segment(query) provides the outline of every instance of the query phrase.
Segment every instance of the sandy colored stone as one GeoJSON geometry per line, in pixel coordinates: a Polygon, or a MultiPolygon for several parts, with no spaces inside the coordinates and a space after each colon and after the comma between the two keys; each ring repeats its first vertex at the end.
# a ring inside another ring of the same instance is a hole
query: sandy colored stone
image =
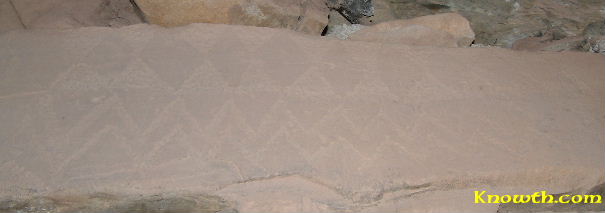
{"type": "Polygon", "coordinates": [[[605,181],[605,56],[599,54],[524,52],[493,48],[439,48],[347,41],[302,35],[287,30],[210,24],[196,24],[172,29],[146,25],[137,25],[120,28],[87,28],[65,31],[8,32],[0,36],[0,196],[20,198],[56,193],[71,194],[107,193],[111,194],[148,195],[165,192],[186,192],[215,195],[235,203],[238,212],[325,212],[496,211],[498,204],[478,205],[473,203],[473,190],[512,194],[546,190],[553,194],[571,191],[585,192],[605,181]]]}
{"type": "Polygon", "coordinates": [[[470,45],[474,39],[474,34],[467,20],[463,17],[454,13],[448,13],[446,14],[430,15],[407,20],[397,20],[380,23],[363,29],[350,36],[350,40],[365,41],[373,41],[411,45],[446,47],[466,47],[470,45]]]}
{"type": "Polygon", "coordinates": [[[262,27],[285,28],[316,35],[320,35],[325,27],[328,25],[328,8],[322,0],[255,0],[253,1],[245,0],[141,0],[136,0],[137,4],[141,9],[150,23],[171,27],[184,25],[192,23],[213,23],[256,26],[262,27]]]}
{"type": "Polygon", "coordinates": [[[20,29],[24,29],[24,27],[20,22],[18,14],[17,14],[9,0],[0,0],[0,33],[3,33],[8,31],[20,29]]]}
{"type": "Polygon", "coordinates": [[[36,0],[12,0],[12,1],[26,28],[31,29],[67,29],[91,26],[118,27],[135,24],[142,23],[141,19],[136,13],[135,9],[128,0],[46,0],[42,1],[36,0]]]}

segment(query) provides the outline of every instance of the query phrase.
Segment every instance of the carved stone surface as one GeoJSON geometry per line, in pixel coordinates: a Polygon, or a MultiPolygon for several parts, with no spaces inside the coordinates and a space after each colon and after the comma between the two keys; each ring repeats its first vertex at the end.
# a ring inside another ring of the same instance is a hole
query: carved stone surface
{"type": "Polygon", "coordinates": [[[118,29],[88,28],[66,31],[9,32],[0,36],[0,197],[27,197],[57,192],[80,194],[97,192],[137,194],[177,191],[208,193],[235,202],[239,212],[328,212],[343,211],[372,212],[462,210],[495,211],[498,205],[477,205],[473,203],[473,190],[487,190],[491,193],[527,193],[531,190],[547,190],[553,193],[588,189],[604,181],[605,157],[605,61],[603,55],[582,53],[529,53],[490,48],[423,48],[368,42],[356,42],[308,36],[277,29],[207,24],[170,29],[145,25],[134,25],[118,29]]]}

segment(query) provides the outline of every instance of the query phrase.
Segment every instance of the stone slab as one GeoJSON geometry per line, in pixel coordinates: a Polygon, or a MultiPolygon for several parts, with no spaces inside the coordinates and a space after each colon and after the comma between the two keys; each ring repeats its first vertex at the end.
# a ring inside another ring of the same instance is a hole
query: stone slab
{"type": "MultiPolygon", "coordinates": [[[[471,189],[495,189],[516,193],[537,189],[558,193],[590,188],[604,181],[605,157],[605,55],[584,53],[532,53],[493,48],[436,48],[338,40],[304,35],[277,29],[206,24],[168,29],[146,25],[135,25],[117,29],[105,28],[12,32],[0,36],[0,197],[23,197],[56,193],[102,193],[146,194],[183,191],[218,195],[237,203],[239,212],[364,211],[442,210],[446,204],[434,205],[435,200],[460,199],[460,209],[473,209],[471,189]]],[[[484,207],[495,211],[495,205],[484,207]]]]}

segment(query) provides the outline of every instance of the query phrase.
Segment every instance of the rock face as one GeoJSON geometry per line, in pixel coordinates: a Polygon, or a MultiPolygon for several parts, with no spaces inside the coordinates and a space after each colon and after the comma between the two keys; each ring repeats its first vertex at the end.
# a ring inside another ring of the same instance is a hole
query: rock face
{"type": "Polygon", "coordinates": [[[321,34],[323,30],[328,23],[328,9],[323,0],[136,0],[137,4],[146,16],[148,22],[168,27],[184,25],[192,23],[215,23],[280,28],[285,28],[317,35],[321,34]]]}
{"type": "Polygon", "coordinates": [[[592,25],[604,26],[605,16],[605,1],[599,0],[494,0],[477,1],[473,0],[423,0],[413,1],[395,0],[390,1],[394,16],[401,19],[407,19],[432,14],[454,12],[459,13],[469,20],[476,35],[476,43],[486,45],[510,47],[518,40],[530,37],[537,37],[554,33],[564,37],[584,37],[588,39],[583,31],[592,25]]]}
{"type": "Polygon", "coordinates": [[[392,6],[391,5],[391,0],[372,0],[372,4],[374,9],[374,13],[370,16],[365,16],[361,18],[360,19],[360,24],[367,25],[372,25],[374,24],[392,20],[396,19],[395,15],[394,15],[392,6]]]}
{"type": "Polygon", "coordinates": [[[407,20],[397,20],[378,24],[359,30],[350,36],[350,40],[365,41],[374,41],[390,43],[425,46],[454,47],[466,47],[470,46],[474,39],[474,34],[467,20],[463,17],[454,13],[425,16],[407,20]]]}
{"type": "Polygon", "coordinates": [[[374,7],[371,0],[326,0],[327,5],[332,9],[337,11],[343,15],[350,23],[355,24],[359,24],[361,19],[364,17],[373,16],[374,14],[374,7]]]}
{"type": "Polygon", "coordinates": [[[142,19],[138,16],[134,7],[128,0],[54,0],[50,1],[28,0],[10,0],[14,5],[16,11],[25,29],[62,29],[83,27],[90,26],[96,26],[119,27],[134,24],[141,23],[142,19]]]}
{"type": "Polygon", "coordinates": [[[565,38],[553,39],[553,35],[544,35],[546,36],[534,37],[530,37],[518,40],[513,44],[512,49],[516,50],[533,51],[557,51],[574,50],[579,50],[583,49],[585,38],[580,36],[576,37],[569,37],[565,38]]]}
{"type": "Polygon", "coordinates": [[[5,213],[19,213],[23,212],[34,213],[75,213],[73,212],[91,213],[168,213],[172,212],[177,213],[237,213],[236,209],[230,208],[232,204],[216,196],[211,196],[200,194],[183,194],[179,195],[169,194],[159,194],[147,197],[133,196],[122,196],[103,193],[94,193],[83,195],[60,195],[41,197],[35,197],[23,200],[0,200],[0,212],[5,213]]]}
{"type": "Polygon", "coordinates": [[[600,37],[592,38],[588,40],[583,44],[583,48],[588,51],[591,52],[604,54],[605,56],[605,36],[600,37]]]}
{"type": "Polygon", "coordinates": [[[8,0],[0,0],[0,33],[6,32],[8,31],[20,29],[24,29],[24,27],[20,20],[18,15],[15,10],[12,3],[8,0]]]}
{"type": "Polygon", "coordinates": [[[339,25],[331,26],[329,29],[327,34],[325,35],[328,37],[334,37],[343,40],[345,40],[349,38],[349,36],[362,29],[366,27],[365,26],[358,24],[341,24],[343,25],[339,25]]]}
{"type": "MultiPolygon", "coordinates": [[[[6,197],[22,198],[60,193],[87,194],[97,192],[131,195],[152,195],[158,192],[186,192],[214,195],[236,204],[238,212],[496,212],[497,204],[475,205],[473,190],[486,190],[491,194],[525,194],[544,189],[553,194],[574,190],[585,192],[605,180],[605,56],[585,53],[534,53],[491,48],[436,48],[335,40],[278,29],[211,24],[196,24],[176,29],[145,25],[137,25],[120,28],[84,28],[66,31],[13,31],[0,36],[0,202],[6,197]]],[[[9,202],[0,205],[16,210],[19,202],[9,202]]],[[[190,199],[172,201],[190,203],[190,199]]]]}

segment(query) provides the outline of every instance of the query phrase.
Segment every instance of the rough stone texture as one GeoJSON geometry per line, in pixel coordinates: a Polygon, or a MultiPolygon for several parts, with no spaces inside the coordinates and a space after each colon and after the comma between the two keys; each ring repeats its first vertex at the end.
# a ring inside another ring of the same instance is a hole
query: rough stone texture
{"type": "Polygon", "coordinates": [[[600,36],[602,37],[598,37],[590,39],[585,42],[583,46],[584,49],[590,52],[605,54],[605,36],[600,36]]]}
{"type": "Polygon", "coordinates": [[[357,24],[341,24],[343,25],[339,25],[333,26],[329,29],[327,34],[325,35],[328,37],[334,37],[339,39],[344,40],[348,39],[350,35],[364,28],[365,26],[357,24]]]}
{"type": "Polygon", "coordinates": [[[201,194],[187,194],[183,195],[161,194],[143,197],[137,196],[126,196],[114,195],[103,193],[95,193],[87,195],[65,195],[43,196],[22,200],[8,200],[0,201],[0,213],[20,213],[24,212],[31,213],[135,213],[232,213],[238,213],[232,206],[233,204],[219,197],[201,194]]]}
{"type": "Polygon", "coordinates": [[[398,20],[385,22],[368,27],[356,32],[350,36],[350,40],[365,41],[376,41],[385,43],[394,43],[410,45],[446,47],[469,47],[474,39],[474,34],[469,24],[468,20],[458,14],[452,13],[424,16],[407,20],[398,20]]]}
{"type": "Polygon", "coordinates": [[[381,23],[386,21],[390,21],[396,19],[395,15],[394,15],[390,0],[372,0],[373,10],[373,15],[371,16],[365,16],[359,19],[360,24],[367,25],[372,25],[377,23],[381,23]]]}
{"type": "Polygon", "coordinates": [[[342,16],[339,12],[334,10],[330,10],[329,15],[329,20],[326,33],[330,32],[334,27],[338,26],[347,25],[351,25],[351,23],[342,16]]]}
{"type": "Polygon", "coordinates": [[[584,37],[572,37],[564,38],[556,40],[549,36],[543,36],[541,37],[530,37],[523,39],[518,40],[513,44],[512,49],[516,50],[535,51],[554,51],[577,50],[581,50],[585,41],[584,37]]]}
{"type": "Polygon", "coordinates": [[[141,19],[137,14],[132,4],[127,0],[46,0],[42,1],[38,0],[11,0],[20,16],[24,26],[28,29],[59,29],[74,28],[90,26],[98,26],[119,27],[133,24],[142,23],[141,19]]]}
{"type": "Polygon", "coordinates": [[[10,0],[0,0],[0,33],[2,33],[13,30],[24,29],[24,27],[20,20],[18,15],[14,9],[14,8],[10,0]]]}
{"type": "Polygon", "coordinates": [[[362,18],[374,15],[374,8],[372,0],[324,0],[329,8],[337,11],[345,17],[350,23],[355,24],[359,24],[362,18]]]}
{"type": "Polygon", "coordinates": [[[595,23],[591,23],[584,31],[584,36],[578,36],[568,37],[563,34],[556,32],[548,32],[545,34],[534,37],[529,37],[515,41],[512,48],[516,50],[541,51],[556,51],[577,50],[598,53],[602,53],[604,45],[602,44],[605,39],[605,26],[595,23]]]}
{"type": "Polygon", "coordinates": [[[478,205],[473,203],[473,190],[485,190],[497,194],[515,194],[546,190],[554,194],[572,190],[586,191],[604,181],[605,157],[605,55],[583,53],[533,53],[487,48],[434,48],[329,39],[276,29],[206,24],[198,24],[171,30],[146,24],[118,28],[87,28],[65,31],[8,32],[0,37],[0,198],[23,198],[60,192],[64,194],[86,194],[94,192],[147,195],[162,192],[181,191],[216,195],[235,203],[239,212],[325,212],[496,211],[498,205],[478,205]]]}
{"type": "Polygon", "coordinates": [[[209,0],[135,0],[143,12],[150,23],[171,27],[184,25],[192,23],[215,23],[280,28],[286,28],[316,35],[320,35],[328,23],[328,15],[329,11],[324,0],[209,0]]]}
{"type": "Polygon", "coordinates": [[[583,32],[591,23],[601,26],[605,25],[605,1],[599,0],[487,0],[480,1],[474,0],[418,0],[414,1],[400,0],[391,0],[391,6],[396,17],[405,19],[438,13],[457,12],[468,18],[477,36],[476,43],[506,47],[511,47],[517,40],[529,37],[538,37],[549,32],[557,32],[567,37],[584,36],[583,32]]]}
{"type": "MultiPolygon", "coordinates": [[[[588,24],[584,30],[583,34],[588,37],[594,38],[595,37],[605,36],[605,20],[601,21],[599,21],[588,24]]],[[[605,14],[605,7],[603,11],[605,14]]]]}

